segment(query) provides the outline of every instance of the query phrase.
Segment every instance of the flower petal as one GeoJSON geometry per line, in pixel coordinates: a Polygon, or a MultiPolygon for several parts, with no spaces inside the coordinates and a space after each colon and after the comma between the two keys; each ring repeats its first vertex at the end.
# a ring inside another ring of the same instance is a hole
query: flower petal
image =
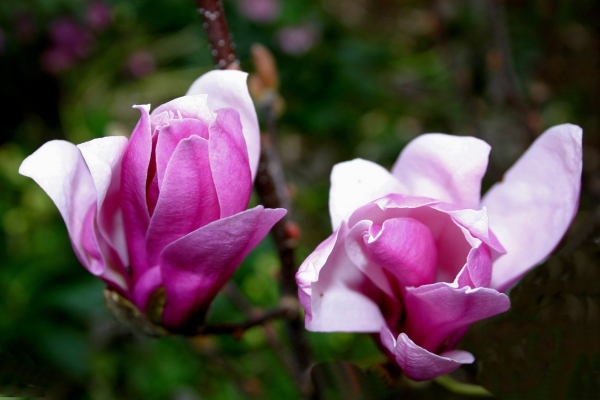
{"type": "Polygon", "coordinates": [[[210,166],[219,200],[221,212],[220,217],[224,218],[245,210],[248,205],[252,189],[252,179],[246,146],[243,135],[239,115],[234,109],[223,108],[217,111],[216,121],[211,124],[209,145],[210,153],[210,166]]]}
{"type": "Polygon", "coordinates": [[[457,330],[467,326],[474,322],[497,314],[506,311],[510,306],[510,301],[506,295],[489,288],[480,288],[472,289],[468,287],[459,288],[447,283],[441,282],[433,284],[421,286],[417,288],[407,288],[405,296],[406,314],[406,333],[422,347],[433,352],[439,352],[444,342],[457,330]]]}
{"type": "Polygon", "coordinates": [[[214,111],[222,108],[229,107],[234,109],[239,113],[247,149],[250,168],[253,180],[256,174],[260,152],[260,132],[256,112],[246,84],[247,74],[239,71],[229,70],[214,70],[204,74],[193,83],[187,93],[187,95],[203,94],[208,94],[208,103],[210,110],[214,111]]]}
{"type": "Polygon", "coordinates": [[[208,141],[197,136],[180,141],[167,167],[156,208],[150,222],[147,235],[147,250],[149,259],[153,266],[157,264],[159,255],[168,244],[218,219],[220,211],[217,195],[210,170],[208,141]]]}
{"type": "Polygon", "coordinates": [[[132,275],[134,281],[146,271],[149,267],[146,251],[145,239],[150,219],[146,198],[146,192],[147,174],[152,151],[152,141],[150,127],[149,105],[133,106],[141,111],[141,117],[129,140],[129,144],[123,157],[122,164],[121,208],[122,208],[125,231],[132,269],[132,275]]]}
{"type": "Polygon", "coordinates": [[[153,128],[168,124],[173,119],[199,119],[208,124],[213,120],[213,117],[207,101],[207,93],[192,95],[188,95],[177,98],[159,106],[151,114],[151,120],[153,128]]]}
{"type": "Polygon", "coordinates": [[[347,233],[347,228],[344,222],[337,231],[317,248],[303,263],[295,277],[299,287],[299,296],[306,313],[305,326],[309,331],[330,332],[336,331],[355,332],[379,332],[385,322],[376,300],[382,294],[371,282],[347,257],[343,239],[347,233]]]}
{"type": "Polygon", "coordinates": [[[351,161],[336,164],[333,168],[331,175],[331,184],[329,206],[333,230],[336,230],[340,225],[342,221],[347,220],[356,209],[374,200],[391,193],[402,193],[403,190],[401,186],[391,174],[387,170],[375,163],[361,159],[356,159],[351,161]]]}
{"type": "Polygon", "coordinates": [[[157,136],[156,153],[156,171],[158,188],[161,189],[167,166],[179,142],[194,135],[208,140],[209,136],[208,131],[208,126],[203,120],[188,118],[182,119],[174,119],[170,120],[169,124],[161,128],[157,136]]]}
{"type": "Polygon", "coordinates": [[[538,138],[518,161],[507,171],[502,182],[496,184],[484,196],[482,204],[487,207],[490,221],[490,226],[506,250],[506,254],[495,261],[491,286],[503,292],[531,268],[543,260],[556,246],[568,228],[577,210],[581,183],[582,159],[582,130],[577,125],[565,124],[550,128],[538,138]]]}
{"type": "Polygon", "coordinates": [[[88,167],[96,189],[98,210],[96,220],[99,232],[102,239],[100,242],[106,242],[110,248],[106,248],[102,243],[98,243],[103,248],[102,253],[106,256],[110,256],[115,252],[118,257],[109,257],[109,265],[118,268],[119,272],[124,273],[124,267],[129,265],[123,220],[120,204],[121,174],[122,158],[128,144],[127,137],[105,137],[77,145],[88,167]]]}
{"type": "Polygon", "coordinates": [[[473,363],[474,359],[473,355],[465,351],[460,351],[456,350],[443,353],[439,355],[430,352],[414,343],[405,333],[401,333],[398,337],[394,353],[398,364],[406,375],[410,378],[417,381],[428,380],[451,372],[458,368],[462,364],[469,364],[473,363]]]}
{"type": "Polygon", "coordinates": [[[99,247],[94,226],[97,199],[96,190],[92,176],[80,151],[75,145],[65,141],[55,140],[46,143],[35,152],[24,160],[19,169],[19,173],[33,179],[46,192],[56,205],[64,220],[76,255],[84,267],[93,274],[118,287],[123,288],[124,284],[122,278],[111,269],[107,269],[99,247]]]}
{"type": "Polygon", "coordinates": [[[392,169],[392,174],[409,190],[403,194],[428,197],[450,203],[462,208],[478,209],[480,201],[481,180],[487,168],[490,146],[483,141],[472,137],[463,137],[441,134],[426,134],[418,137],[412,141],[405,147],[392,169]]]}
{"type": "Polygon", "coordinates": [[[195,322],[193,317],[202,316],[206,311],[209,303],[248,253],[263,239],[275,223],[285,215],[286,209],[264,209],[261,205],[227,218],[217,220],[168,245],[161,254],[160,261],[166,292],[166,302],[163,317],[163,321],[166,327],[176,328],[189,318],[195,322]]]}
{"type": "Polygon", "coordinates": [[[363,236],[364,241],[371,259],[395,276],[401,286],[418,286],[433,283],[436,275],[437,260],[438,256],[434,238],[428,227],[416,219],[410,218],[393,218],[385,221],[378,232],[363,236]]]}

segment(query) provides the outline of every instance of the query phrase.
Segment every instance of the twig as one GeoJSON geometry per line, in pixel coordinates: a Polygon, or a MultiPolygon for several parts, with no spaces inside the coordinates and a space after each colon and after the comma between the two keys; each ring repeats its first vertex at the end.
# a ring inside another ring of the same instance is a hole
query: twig
{"type": "Polygon", "coordinates": [[[228,27],[221,0],[196,0],[198,10],[197,10],[203,21],[203,27],[208,36],[210,49],[217,68],[224,69],[233,64],[238,65],[239,63],[235,53],[235,45],[233,42],[233,37],[228,27]]]}
{"type": "Polygon", "coordinates": [[[197,333],[200,334],[233,334],[239,337],[248,329],[258,325],[262,325],[274,318],[282,317],[289,313],[289,309],[281,308],[261,313],[263,314],[240,323],[232,323],[208,325],[200,327],[197,333]]]}
{"type": "MultiPolygon", "coordinates": [[[[294,256],[294,250],[298,233],[297,225],[291,221],[290,215],[291,205],[280,161],[274,146],[276,119],[272,102],[263,109],[267,123],[268,136],[263,136],[258,170],[255,182],[255,188],[264,206],[270,208],[284,208],[288,209],[288,214],[273,227],[272,233],[281,263],[282,308],[286,310],[297,310],[299,306],[297,296],[297,289],[295,281],[296,266],[294,256]]],[[[235,54],[235,46],[232,41],[232,36],[228,29],[222,5],[220,0],[197,0],[198,11],[203,21],[203,27],[207,33],[210,44],[212,55],[218,68],[232,67],[230,61],[237,67],[239,63],[235,54]]],[[[287,314],[286,328],[294,354],[294,378],[303,392],[307,393],[303,372],[307,370],[311,363],[310,351],[304,335],[304,326],[298,312],[287,314]]]]}

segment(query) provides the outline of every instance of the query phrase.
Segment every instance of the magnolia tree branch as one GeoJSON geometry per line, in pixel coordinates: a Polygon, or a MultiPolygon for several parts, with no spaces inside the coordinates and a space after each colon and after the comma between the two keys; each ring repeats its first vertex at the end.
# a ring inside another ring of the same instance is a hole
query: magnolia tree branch
{"type": "Polygon", "coordinates": [[[215,62],[215,68],[224,69],[234,64],[239,65],[235,52],[235,45],[233,41],[233,37],[228,27],[221,0],[196,0],[198,8],[197,10],[203,22],[203,27],[208,36],[211,53],[215,62]]]}
{"type": "Polygon", "coordinates": [[[262,325],[274,318],[283,317],[290,311],[284,308],[280,308],[262,313],[262,314],[248,320],[238,323],[219,324],[207,325],[200,327],[197,333],[200,334],[232,334],[237,337],[241,336],[246,330],[255,326],[262,325]]]}
{"type": "MultiPolygon", "coordinates": [[[[262,106],[268,134],[262,137],[261,154],[255,184],[255,188],[264,206],[270,208],[284,208],[288,210],[287,215],[275,225],[271,231],[281,263],[281,284],[282,290],[281,309],[270,312],[239,325],[205,327],[201,333],[221,333],[238,332],[251,326],[261,324],[270,319],[279,316],[286,317],[286,329],[289,336],[295,360],[294,373],[297,384],[304,392],[308,392],[303,374],[311,364],[310,352],[304,333],[304,324],[298,311],[299,307],[295,279],[296,267],[294,252],[299,232],[297,225],[291,220],[291,203],[280,160],[275,147],[276,127],[276,115],[273,101],[265,101],[262,106]]],[[[212,55],[217,68],[239,68],[234,44],[226,22],[224,11],[220,0],[197,0],[198,10],[203,22],[203,27],[207,34],[212,55]]]]}

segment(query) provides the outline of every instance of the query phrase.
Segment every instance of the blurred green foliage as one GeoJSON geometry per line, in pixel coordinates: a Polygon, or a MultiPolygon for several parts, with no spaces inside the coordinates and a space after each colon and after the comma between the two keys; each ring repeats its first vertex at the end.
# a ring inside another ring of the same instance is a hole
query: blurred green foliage
{"type": "MultiPolygon", "coordinates": [[[[270,21],[253,21],[239,0],[224,2],[244,70],[253,71],[248,52],[252,43],[261,42],[272,50],[278,62],[285,108],[279,123],[279,148],[288,178],[294,188],[294,217],[303,231],[297,258],[301,260],[331,232],[327,206],[330,168],[336,163],[359,156],[390,167],[405,144],[423,132],[440,132],[481,137],[493,146],[486,187],[494,183],[544,128],[568,121],[584,127],[584,173],[580,218],[596,223],[559,262],[554,258],[530,274],[512,293],[513,308],[506,314],[474,326],[461,346],[479,357],[474,367],[461,369],[456,376],[467,383],[477,379],[494,393],[507,398],[593,398],[600,388],[598,244],[598,200],[600,196],[600,22],[598,1],[506,1],[502,10],[493,1],[279,0],[280,12],[270,21]],[[290,51],[283,32],[289,27],[309,30],[304,51],[290,51]]],[[[300,396],[285,368],[286,346],[282,325],[277,321],[248,330],[241,338],[214,335],[190,340],[174,336],[158,340],[134,336],[112,318],[102,304],[103,284],[78,265],[60,215],[39,187],[16,172],[21,161],[48,139],[64,139],[77,143],[106,135],[128,135],[139,117],[132,104],[160,104],[183,94],[194,79],[213,66],[193,0],[139,0],[102,2],[109,10],[109,20],[103,27],[90,23],[90,0],[30,0],[0,2],[0,86],[3,116],[0,147],[0,393],[36,397],[45,391],[53,398],[96,399],[292,399],[300,396]],[[65,66],[51,57],[56,47],[51,28],[64,18],[79,27],[84,49],[65,66]]],[[[367,369],[386,361],[368,334],[308,334],[317,364],[311,373],[326,398],[467,398],[436,383],[389,383],[375,368],[366,374],[343,360],[367,369]]],[[[245,319],[235,299],[240,296],[254,307],[267,309],[277,305],[279,265],[269,238],[251,254],[236,273],[229,291],[216,297],[210,316],[211,322],[231,322],[245,319]]]]}

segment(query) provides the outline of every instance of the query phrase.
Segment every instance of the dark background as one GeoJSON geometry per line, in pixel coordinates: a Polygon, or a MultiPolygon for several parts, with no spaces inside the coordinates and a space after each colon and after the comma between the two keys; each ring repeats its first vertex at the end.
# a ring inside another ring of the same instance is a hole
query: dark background
{"type": "MultiPolygon", "coordinates": [[[[493,184],[540,133],[552,125],[571,121],[584,129],[584,169],[580,210],[569,233],[552,258],[526,276],[511,292],[511,311],[473,326],[459,347],[474,352],[478,361],[454,374],[455,379],[480,384],[504,399],[600,399],[600,212],[600,2],[592,0],[483,1],[477,0],[422,1],[360,0],[228,0],[224,4],[244,70],[253,71],[249,47],[258,41],[273,51],[279,67],[283,105],[278,127],[280,154],[294,193],[294,218],[303,230],[297,259],[302,259],[331,232],[327,206],[331,166],[358,156],[390,167],[403,147],[418,134],[436,132],[476,136],[493,145],[485,189],[493,184]]],[[[0,1],[0,90],[2,123],[0,140],[0,394],[82,399],[294,399],[299,394],[285,368],[286,338],[278,321],[248,330],[240,340],[230,336],[153,339],[136,336],[118,324],[102,305],[103,283],[87,273],[74,256],[62,219],[49,198],[34,182],[17,174],[21,161],[46,141],[61,138],[77,143],[106,135],[129,135],[139,116],[132,104],[157,105],[184,94],[193,80],[213,66],[193,0],[86,1],[82,0],[0,1]]],[[[386,360],[366,334],[308,334],[317,365],[311,370],[316,385],[330,398],[468,399],[442,380],[417,384],[405,380],[397,381],[378,365],[386,360]]],[[[244,317],[233,301],[241,294],[255,307],[267,309],[277,305],[279,264],[269,238],[243,262],[227,292],[218,296],[212,307],[211,322],[243,321],[244,317]]]]}

